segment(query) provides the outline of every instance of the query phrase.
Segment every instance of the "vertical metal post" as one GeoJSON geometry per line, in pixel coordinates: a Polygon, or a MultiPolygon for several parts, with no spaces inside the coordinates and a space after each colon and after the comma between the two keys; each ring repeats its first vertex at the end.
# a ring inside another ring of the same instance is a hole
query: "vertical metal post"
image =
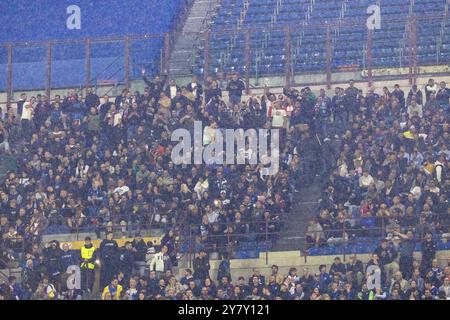
{"type": "Polygon", "coordinates": [[[51,82],[52,62],[52,45],[51,41],[48,41],[47,43],[46,60],[46,95],[48,100],[50,101],[51,87],[51,82]]]}
{"type": "Polygon", "coordinates": [[[85,86],[86,90],[90,87],[91,79],[91,40],[88,38],[86,41],[86,81],[85,86]]]}
{"type": "Polygon", "coordinates": [[[331,62],[332,64],[332,51],[331,34],[330,27],[328,24],[327,28],[326,39],[326,81],[327,89],[331,89],[331,83],[332,67],[331,62]]]}
{"type": "Polygon", "coordinates": [[[305,236],[304,241],[304,263],[307,264],[308,247],[307,239],[305,236]]]}
{"type": "Polygon", "coordinates": [[[265,260],[267,266],[268,264],[268,246],[269,242],[268,235],[268,218],[266,218],[265,221],[265,241],[266,247],[265,260]]]}
{"type": "Polygon", "coordinates": [[[170,35],[169,33],[165,33],[164,38],[164,68],[163,73],[168,76],[169,76],[170,72],[170,62],[169,64],[170,56],[170,35]]]}
{"type": "Polygon", "coordinates": [[[411,26],[412,46],[412,85],[416,85],[417,75],[417,21],[415,17],[415,16],[412,17],[411,26]]]}
{"type": "Polygon", "coordinates": [[[205,81],[209,74],[209,54],[210,36],[210,32],[208,29],[205,34],[204,56],[204,80],[205,78],[205,81]]]}
{"type": "Polygon", "coordinates": [[[412,85],[413,79],[412,81],[412,76],[413,70],[412,72],[413,67],[412,48],[412,19],[408,19],[406,23],[407,23],[407,27],[406,27],[408,35],[408,57],[409,73],[408,71],[409,84],[412,85]]]}
{"type": "Polygon", "coordinates": [[[289,26],[285,28],[285,50],[286,54],[285,73],[285,84],[287,88],[290,88],[291,84],[291,62],[292,64],[291,57],[291,31],[289,26]]]}
{"type": "Polygon", "coordinates": [[[372,64],[372,58],[373,38],[373,30],[369,28],[368,31],[367,42],[366,59],[368,74],[368,85],[369,89],[371,87],[373,83],[372,64]]]}
{"type": "Polygon", "coordinates": [[[250,79],[249,81],[250,75],[250,45],[251,41],[250,36],[250,30],[246,30],[245,44],[244,57],[245,69],[245,73],[246,91],[246,95],[250,94],[250,79]]]}
{"type": "Polygon", "coordinates": [[[7,69],[7,108],[10,108],[11,106],[12,97],[13,93],[12,78],[12,44],[9,44],[7,48],[8,52],[7,69]]]}
{"type": "Polygon", "coordinates": [[[126,89],[129,89],[130,87],[130,39],[129,37],[125,37],[125,46],[124,51],[125,49],[124,56],[125,60],[124,62],[125,66],[124,71],[125,69],[125,85],[126,89]]]}
{"type": "Polygon", "coordinates": [[[345,223],[343,224],[342,235],[343,243],[344,247],[343,254],[343,260],[345,263],[346,259],[346,252],[345,247],[347,240],[346,242],[345,233],[345,223]]]}
{"type": "Polygon", "coordinates": [[[188,265],[190,269],[192,266],[192,229],[190,223],[189,226],[189,241],[188,245],[189,249],[188,258],[188,265]]]}
{"type": "Polygon", "coordinates": [[[230,259],[231,259],[231,252],[232,252],[230,244],[230,233],[228,229],[229,228],[227,225],[227,242],[226,246],[227,258],[230,259]]]}
{"type": "Polygon", "coordinates": [[[408,25],[407,29],[408,33],[408,37],[409,69],[409,84],[412,85],[416,84],[417,72],[417,42],[416,25],[417,21],[415,16],[412,16],[408,21],[408,25]]]}

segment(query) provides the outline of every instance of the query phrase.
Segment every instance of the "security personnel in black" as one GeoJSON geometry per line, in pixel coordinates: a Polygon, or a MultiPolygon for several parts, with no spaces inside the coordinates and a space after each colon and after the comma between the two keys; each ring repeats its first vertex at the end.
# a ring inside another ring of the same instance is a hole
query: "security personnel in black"
{"type": "Polygon", "coordinates": [[[119,250],[117,242],[113,238],[113,232],[108,232],[105,239],[101,242],[99,250],[99,256],[101,264],[101,278],[100,283],[102,288],[109,284],[112,279],[117,272],[119,250]]]}
{"type": "Polygon", "coordinates": [[[95,269],[96,250],[91,241],[91,237],[85,237],[85,244],[81,247],[80,252],[81,262],[80,266],[81,272],[81,287],[83,291],[91,291],[94,281],[95,274],[94,267],[95,269]]]}

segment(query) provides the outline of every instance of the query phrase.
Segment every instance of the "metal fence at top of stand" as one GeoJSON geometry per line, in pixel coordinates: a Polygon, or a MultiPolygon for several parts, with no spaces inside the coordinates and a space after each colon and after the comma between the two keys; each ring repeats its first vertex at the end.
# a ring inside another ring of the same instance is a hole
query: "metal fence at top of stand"
{"type": "Polygon", "coordinates": [[[0,45],[0,91],[6,91],[8,104],[12,103],[12,97],[14,92],[25,90],[45,90],[48,97],[52,89],[92,87],[104,83],[124,84],[128,88],[132,79],[141,78],[141,70],[145,68],[149,75],[164,73],[168,66],[170,37],[168,33],[164,34],[152,34],[136,36],[118,37],[90,38],[79,40],[67,40],[20,42],[4,44],[0,45]]]}

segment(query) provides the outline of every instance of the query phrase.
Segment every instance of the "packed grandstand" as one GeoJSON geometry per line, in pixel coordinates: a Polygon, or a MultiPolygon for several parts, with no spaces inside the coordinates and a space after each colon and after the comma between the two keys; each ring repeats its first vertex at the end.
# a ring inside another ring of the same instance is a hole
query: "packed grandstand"
{"type": "MultiPolygon", "coordinates": [[[[47,82],[45,94],[41,86],[21,75],[13,88],[14,50],[8,49],[7,103],[2,108],[0,124],[1,180],[0,191],[0,300],[450,300],[450,128],[450,78],[439,68],[450,62],[449,1],[357,1],[224,0],[210,1],[180,1],[183,20],[174,32],[173,48],[162,47],[164,62],[148,64],[142,62],[142,51],[127,58],[125,83],[94,85],[88,81],[79,83],[83,88],[62,90],[78,68],[70,69],[70,62],[47,82]],[[254,161],[262,150],[248,140],[233,150],[245,160],[243,164],[216,162],[180,163],[173,155],[180,137],[173,132],[186,132],[195,137],[200,122],[200,142],[192,141],[188,148],[192,154],[216,144],[228,129],[265,133],[267,139],[279,138],[276,151],[272,144],[266,156],[279,159],[278,169],[270,174],[266,164],[254,161]],[[387,23],[367,38],[367,6],[380,4],[387,23]],[[198,26],[201,35],[192,51],[184,50],[194,28],[189,18],[207,13],[205,22],[198,26]],[[331,84],[331,75],[352,71],[359,79],[338,77],[331,84]],[[307,86],[295,81],[297,74],[309,75],[307,86]],[[422,13],[434,19],[409,19],[422,13]],[[325,21],[326,28],[314,28],[314,23],[325,21]],[[288,22],[300,28],[283,28],[288,22]],[[401,61],[410,67],[406,75],[401,61]],[[427,71],[417,72],[417,64],[427,71]]],[[[92,60],[94,68],[112,59],[106,56],[92,60]]],[[[30,70],[40,69],[26,56],[30,70]]],[[[90,76],[90,72],[80,71],[82,78],[90,76]]]]}

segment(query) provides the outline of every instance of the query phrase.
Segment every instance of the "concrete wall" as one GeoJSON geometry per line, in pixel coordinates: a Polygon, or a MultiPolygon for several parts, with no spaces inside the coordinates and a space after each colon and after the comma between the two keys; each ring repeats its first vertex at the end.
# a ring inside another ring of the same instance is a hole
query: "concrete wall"
{"type": "MultiPolygon", "coordinates": [[[[271,266],[275,263],[279,268],[280,275],[287,275],[290,268],[295,266],[299,271],[304,267],[308,267],[311,273],[318,271],[319,265],[324,264],[329,268],[334,261],[332,260],[336,257],[339,256],[343,262],[347,262],[349,255],[343,256],[343,255],[321,256],[310,256],[306,257],[306,262],[304,256],[301,256],[299,251],[290,251],[286,252],[269,252],[266,262],[266,253],[260,253],[259,259],[232,259],[230,262],[232,277],[233,280],[237,280],[239,276],[243,276],[247,279],[252,273],[252,268],[258,268],[261,272],[261,274],[268,276],[271,272],[271,266]]],[[[450,262],[450,250],[445,251],[438,251],[437,256],[436,256],[442,266],[447,265],[447,262],[450,262]]],[[[216,279],[220,260],[210,260],[211,269],[210,274],[213,279],[216,279]]],[[[370,254],[361,254],[356,256],[364,263],[368,262],[370,258],[370,254]]],[[[421,260],[421,252],[415,252],[414,256],[416,260],[421,260]]]]}
{"type": "MultiPolygon", "coordinates": [[[[366,92],[368,88],[367,79],[361,77],[360,72],[344,72],[338,73],[332,75],[332,89],[326,89],[325,80],[325,74],[319,74],[299,75],[295,77],[295,82],[294,87],[299,89],[303,87],[307,84],[314,92],[318,92],[323,87],[330,96],[334,93],[334,88],[338,86],[347,87],[350,79],[354,80],[357,87],[366,92]],[[318,85],[311,85],[311,83],[318,83],[318,85]]],[[[250,81],[252,87],[250,95],[261,95],[264,91],[263,87],[267,84],[267,86],[272,88],[271,91],[275,93],[281,93],[285,81],[284,77],[276,77],[260,78],[258,86],[254,88],[256,80],[252,78],[250,81]]],[[[374,79],[373,85],[378,93],[381,93],[384,86],[392,89],[395,84],[399,84],[402,89],[407,93],[411,87],[409,83],[408,76],[404,75],[399,79],[394,79],[380,80],[374,79]]],[[[419,88],[423,90],[429,78],[433,78],[436,82],[445,81],[450,84],[450,73],[433,76],[427,75],[422,75],[417,78],[417,84],[419,88]]],[[[122,84],[117,86],[105,86],[97,87],[97,94],[101,96],[107,93],[108,95],[113,96],[119,95],[124,87],[122,84]]],[[[146,85],[143,80],[136,80],[131,82],[130,89],[133,91],[138,91],[143,92],[146,85]]],[[[51,97],[58,94],[62,96],[66,95],[69,89],[56,89],[51,91],[51,97]]],[[[25,91],[29,97],[40,93],[41,94],[45,93],[45,90],[33,90],[31,91],[25,91]]],[[[190,82],[190,78],[177,79],[177,85],[185,85],[190,82]]],[[[0,92],[0,106],[3,106],[7,98],[5,92],[0,92]]],[[[13,102],[18,100],[22,91],[18,91],[13,93],[13,102]]],[[[226,101],[228,98],[228,92],[224,90],[223,95],[226,101]]],[[[84,94],[84,90],[81,92],[84,94]]]]}

